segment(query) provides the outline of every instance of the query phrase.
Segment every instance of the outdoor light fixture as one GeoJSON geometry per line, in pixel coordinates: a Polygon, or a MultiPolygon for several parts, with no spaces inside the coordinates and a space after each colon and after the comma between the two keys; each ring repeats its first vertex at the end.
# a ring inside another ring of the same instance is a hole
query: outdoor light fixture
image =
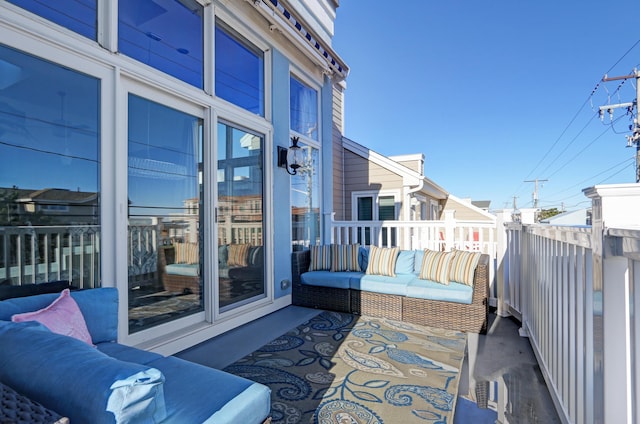
{"type": "Polygon", "coordinates": [[[278,167],[285,168],[290,175],[297,175],[297,169],[300,168],[303,161],[301,149],[298,145],[299,137],[291,137],[291,145],[288,149],[284,147],[278,146],[277,150],[278,154],[278,167]],[[291,168],[291,171],[288,169],[291,168]]]}

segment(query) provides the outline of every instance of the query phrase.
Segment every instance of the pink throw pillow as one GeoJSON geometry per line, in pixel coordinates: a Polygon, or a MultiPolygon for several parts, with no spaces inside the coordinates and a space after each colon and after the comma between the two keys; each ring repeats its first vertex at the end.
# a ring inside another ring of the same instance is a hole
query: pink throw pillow
{"type": "Polygon", "coordinates": [[[83,341],[94,347],[92,340],[82,313],[74,299],[71,297],[69,289],[65,289],[55,301],[45,308],[37,311],[12,315],[12,322],[38,321],[51,331],[55,333],[76,338],[83,341]]]}

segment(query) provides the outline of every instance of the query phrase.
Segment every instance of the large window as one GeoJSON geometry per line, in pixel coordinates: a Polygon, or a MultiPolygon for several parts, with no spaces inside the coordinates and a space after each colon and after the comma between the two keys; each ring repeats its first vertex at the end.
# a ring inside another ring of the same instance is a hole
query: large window
{"type": "Polygon", "coordinates": [[[264,116],[264,53],[242,37],[218,19],[215,30],[215,95],[221,98],[260,116],[264,116]]]}
{"type": "Polygon", "coordinates": [[[118,28],[119,40],[119,51],[129,56],[199,88],[203,88],[203,7],[195,0],[122,0],[118,2],[119,14],[118,28]]]}
{"type": "Polygon", "coordinates": [[[97,39],[97,17],[96,8],[97,0],[61,0],[53,1],[31,0],[8,0],[9,2],[17,5],[31,12],[93,40],[97,39]]]}
{"type": "Polygon", "coordinates": [[[292,75],[290,81],[290,121],[291,129],[304,137],[318,141],[318,92],[308,86],[292,75]]]}
{"type": "Polygon", "coordinates": [[[129,264],[129,331],[134,332],[203,310],[202,233],[202,148],[203,126],[202,119],[134,95],[129,95],[128,114],[128,136],[129,264]]]}
{"type": "Polygon", "coordinates": [[[6,47],[0,44],[0,282],[23,284],[67,279],[75,286],[86,288],[100,286],[100,216],[99,212],[100,134],[100,80],[6,47]]]}

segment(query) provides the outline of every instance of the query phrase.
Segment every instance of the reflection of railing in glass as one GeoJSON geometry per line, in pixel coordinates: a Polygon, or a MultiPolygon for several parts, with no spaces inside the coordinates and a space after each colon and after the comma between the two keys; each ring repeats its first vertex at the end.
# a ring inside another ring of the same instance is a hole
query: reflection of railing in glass
{"type": "Polygon", "coordinates": [[[0,281],[9,280],[14,284],[18,285],[60,280],[67,280],[76,287],[83,288],[90,288],[99,286],[100,265],[100,226],[84,225],[82,226],[10,226],[0,227],[0,247],[2,254],[0,258],[0,281]]]}

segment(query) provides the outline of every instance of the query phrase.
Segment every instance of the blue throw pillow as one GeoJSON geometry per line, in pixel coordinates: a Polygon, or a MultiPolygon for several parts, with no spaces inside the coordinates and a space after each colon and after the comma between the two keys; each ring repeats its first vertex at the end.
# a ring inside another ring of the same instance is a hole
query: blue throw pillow
{"type": "Polygon", "coordinates": [[[366,271],[367,267],[368,267],[369,247],[361,246],[360,245],[359,252],[358,261],[361,269],[363,272],[366,271]]]}
{"type": "Polygon", "coordinates": [[[163,388],[164,377],[159,370],[138,364],[118,360],[77,339],[53,333],[42,326],[30,322],[20,323],[0,321],[0,381],[37,402],[69,418],[71,422],[111,423],[116,422],[157,422],[163,420],[166,416],[163,388]]]}

